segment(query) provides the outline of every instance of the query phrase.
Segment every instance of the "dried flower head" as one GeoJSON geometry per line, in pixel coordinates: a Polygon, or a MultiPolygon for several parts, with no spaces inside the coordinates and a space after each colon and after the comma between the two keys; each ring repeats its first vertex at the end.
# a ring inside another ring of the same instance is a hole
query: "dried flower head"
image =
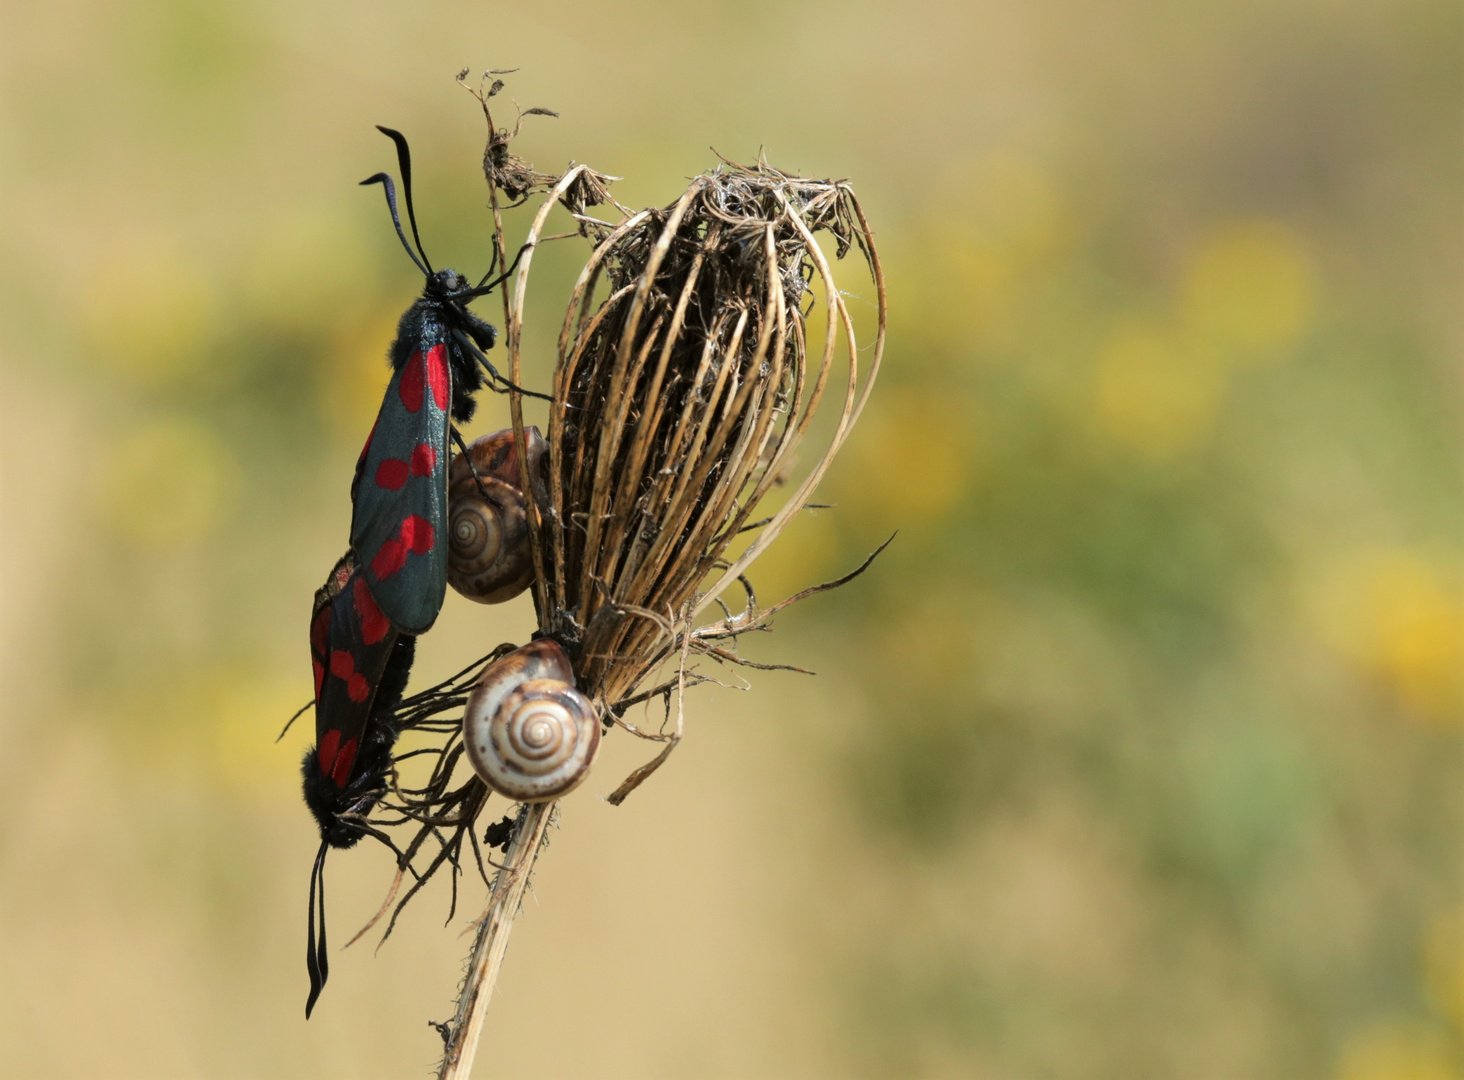
{"type": "Polygon", "coordinates": [[[555,175],[537,172],[530,163],[510,152],[510,143],[519,135],[524,117],[532,116],[558,117],[558,113],[547,108],[533,107],[526,110],[518,109],[513,128],[495,126],[489,101],[505,87],[504,81],[496,76],[513,73],[516,69],[491,69],[483,72],[478,87],[474,88],[466,82],[470,70],[464,68],[456,79],[480,102],[489,130],[483,158],[483,170],[490,187],[504,191],[513,203],[520,202],[529,195],[552,185],[558,179],[555,175]]]}

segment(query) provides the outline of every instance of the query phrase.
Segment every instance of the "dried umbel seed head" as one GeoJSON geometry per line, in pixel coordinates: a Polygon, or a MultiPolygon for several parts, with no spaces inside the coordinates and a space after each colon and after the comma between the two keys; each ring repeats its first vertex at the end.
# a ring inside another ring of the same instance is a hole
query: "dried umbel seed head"
{"type": "MultiPolygon", "coordinates": [[[[521,476],[512,430],[505,430],[482,437],[468,448],[468,456],[456,455],[449,472],[448,581],[461,595],[481,603],[502,603],[522,593],[533,580],[534,570],[526,505],[520,486],[521,476]]],[[[526,431],[531,478],[542,474],[547,445],[535,427],[526,431]]]]}
{"type": "MultiPolygon", "coordinates": [[[[548,427],[551,498],[534,527],[540,576],[533,582],[541,630],[577,647],[577,674],[588,694],[611,705],[632,696],[642,680],[676,654],[698,616],[721,599],[809,500],[862,409],[882,359],[886,297],[869,229],[852,190],[842,181],[808,180],[759,163],[749,168],[727,163],[693,180],[681,198],[663,209],[641,211],[606,229],[572,290],[560,330],[548,427]],[[839,257],[857,248],[874,279],[878,320],[872,349],[862,350],[856,339],[856,321],[817,235],[827,232],[839,257]],[[799,449],[826,397],[840,413],[820,456],[799,449]],[[758,521],[759,502],[792,481],[801,452],[811,464],[775,512],[758,521]]],[[[533,254],[551,207],[546,200],[526,238],[506,323],[510,372],[519,371],[525,295],[533,254]]],[[[552,195],[565,197],[585,176],[581,166],[562,176],[552,195]]]]}
{"type": "Polygon", "coordinates": [[[477,775],[492,789],[519,802],[541,802],[555,799],[574,789],[588,773],[599,745],[600,724],[592,703],[577,690],[568,658],[557,642],[542,638],[511,653],[488,667],[469,698],[464,714],[463,740],[467,756],[477,775]]]}

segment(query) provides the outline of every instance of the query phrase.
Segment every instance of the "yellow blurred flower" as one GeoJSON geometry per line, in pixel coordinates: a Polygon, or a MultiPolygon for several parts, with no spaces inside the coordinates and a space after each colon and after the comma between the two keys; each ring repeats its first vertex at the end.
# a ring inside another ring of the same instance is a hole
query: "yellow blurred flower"
{"type": "Polygon", "coordinates": [[[1373,606],[1377,616],[1379,661],[1406,702],[1426,716],[1458,723],[1464,677],[1464,613],[1457,588],[1446,583],[1439,569],[1415,558],[1406,558],[1383,566],[1373,584],[1373,606]]]}
{"type": "Polygon", "coordinates": [[[891,521],[897,528],[941,518],[961,497],[966,488],[969,467],[981,448],[982,421],[976,403],[968,397],[955,398],[902,387],[888,387],[864,416],[849,452],[855,464],[841,468],[837,491],[840,504],[868,519],[891,521]]]}
{"type": "Polygon", "coordinates": [[[1299,237],[1280,223],[1259,221],[1218,226],[1199,244],[1186,269],[1177,318],[1150,321],[1134,318],[1119,326],[1097,356],[1096,407],[1098,425],[1112,438],[1154,458],[1172,457],[1203,444],[1228,391],[1232,366],[1262,358],[1274,358],[1305,331],[1313,319],[1315,284],[1311,262],[1299,237]]]}
{"type": "Polygon", "coordinates": [[[1331,644],[1385,679],[1415,716],[1435,724],[1456,728],[1464,722],[1464,600],[1457,572],[1448,571],[1441,564],[1418,550],[1399,549],[1355,554],[1338,560],[1323,576],[1313,607],[1320,631],[1331,644]]]}
{"type": "Polygon", "coordinates": [[[1441,1036],[1424,1026],[1401,1023],[1382,1023],[1367,1029],[1349,1043],[1338,1072],[1339,1080],[1459,1080],[1461,1075],[1441,1036]]]}
{"type": "MultiPolygon", "coordinates": [[[[891,617],[882,628],[878,654],[891,671],[899,671],[901,679],[913,685],[933,688],[947,686],[962,675],[971,672],[981,637],[989,625],[1000,625],[995,600],[962,581],[953,581],[938,595],[925,597],[918,603],[891,617]]],[[[966,714],[953,708],[943,719],[963,722],[966,714]]],[[[925,717],[934,725],[943,718],[925,717]]]]}
{"type": "Polygon", "coordinates": [[[188,418],[167,416],[124,433],[108,461],[103,483],[103,500],[114,528],[127,540],[143,548],[166,549],[195,544],[217,523],[232,497],[236,468],[227,450],[207,428],[188,418]]]}
{"type": "Polygon", "coordinates": [[[967,167],[947,171],[951,194],[964,207],[968,229],[986,245],[998,250],[1019,264],[1026,264],[1052,251],[1072,228],[1073,220],[1051,177],[1033,161],[1017,153],[1003,150],[991,153],[967,167]]]}
{"type": "Polygon", "coordinates": [[[1156,458],[1168,458],[1199,445],[1207,438],[1227,384],[1225,373],[1210,355],[1186,346],[1152,324],[1134,320],[1119,326],[1097,357],[1096,422],[1107,435],[1134,450],[1156,458]]]}
{"type": "Polygon", "coordinates": [[[1199,345],[1232,353],[1235,360],[1272,359],[1304,333],[1314,319],[1316,286],[1314,266],[1301,237],[1278,221],[1248,221],[1219,226],[1203,239],[1186,268],[1181,301],[1183,326],[1199,345]]]}
{"type": "Polygon", "coordinates": [[[160,240],[118,251],[106,258],[81,294],[81,312],[88,361],[143,386],[159,385],[197,368],[216,329],[218,310],[214,286],[204,269],[182,257],[165,242],[160,240]]]}
{"type": "Polygon", "coordinates": [[[804,510],[757,562],[751,575],[764,603],[852,568],[838,563],[840,530],[869,535],[868,529],[891,531],[938,521],[965,495],[971,462],[980,460],[981,420],[974,401],[934,398],[929,392],[894,386],[875,398],[815,500],[835,503],[834,510],[804,510]]]}

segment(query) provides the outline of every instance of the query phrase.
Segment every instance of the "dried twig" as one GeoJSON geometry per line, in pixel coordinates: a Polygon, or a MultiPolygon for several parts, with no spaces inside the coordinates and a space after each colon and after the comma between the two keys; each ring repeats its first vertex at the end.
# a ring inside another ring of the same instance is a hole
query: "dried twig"
{"type": "Polygon", "coordinates": [[[675,732],[668,738],[664,747],[653,760],[633,771],[607,799],[611,805],[619,806],[630,793],[663,764],[682,739],[684,730],[684,703],[686,687],[686,661],[692,642],[689,611],[683,617],[684,628],[681,632],[682,643],[677,673],[676,695],[678,700],[675,732]]]}
{"type": "Polygon", "coordinates": [[[449,1022],[444,1055],[438,1072],[439,1080],[468,1080],[487,1009],[503,961],[512,927],[529,884],[532,871],[554,811],[554,803],[525,806],[503,867],[496,877],[485,913],[480,921],[453,1019],[449,1022]]]}

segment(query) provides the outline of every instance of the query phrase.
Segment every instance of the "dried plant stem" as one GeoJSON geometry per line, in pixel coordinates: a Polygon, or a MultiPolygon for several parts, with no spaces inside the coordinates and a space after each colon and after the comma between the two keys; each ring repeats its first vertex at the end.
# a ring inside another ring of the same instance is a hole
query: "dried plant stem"
{"type": "Polygon", "coordinates": [[[505,954],[513,924],[518,914],[555,805],[551,803],[529,804],[518,827],[502,868],[497,875],[483,916],[480,921],[438,1076],[440,1080],[468,1080],[487,1010],[505,954]]]}

